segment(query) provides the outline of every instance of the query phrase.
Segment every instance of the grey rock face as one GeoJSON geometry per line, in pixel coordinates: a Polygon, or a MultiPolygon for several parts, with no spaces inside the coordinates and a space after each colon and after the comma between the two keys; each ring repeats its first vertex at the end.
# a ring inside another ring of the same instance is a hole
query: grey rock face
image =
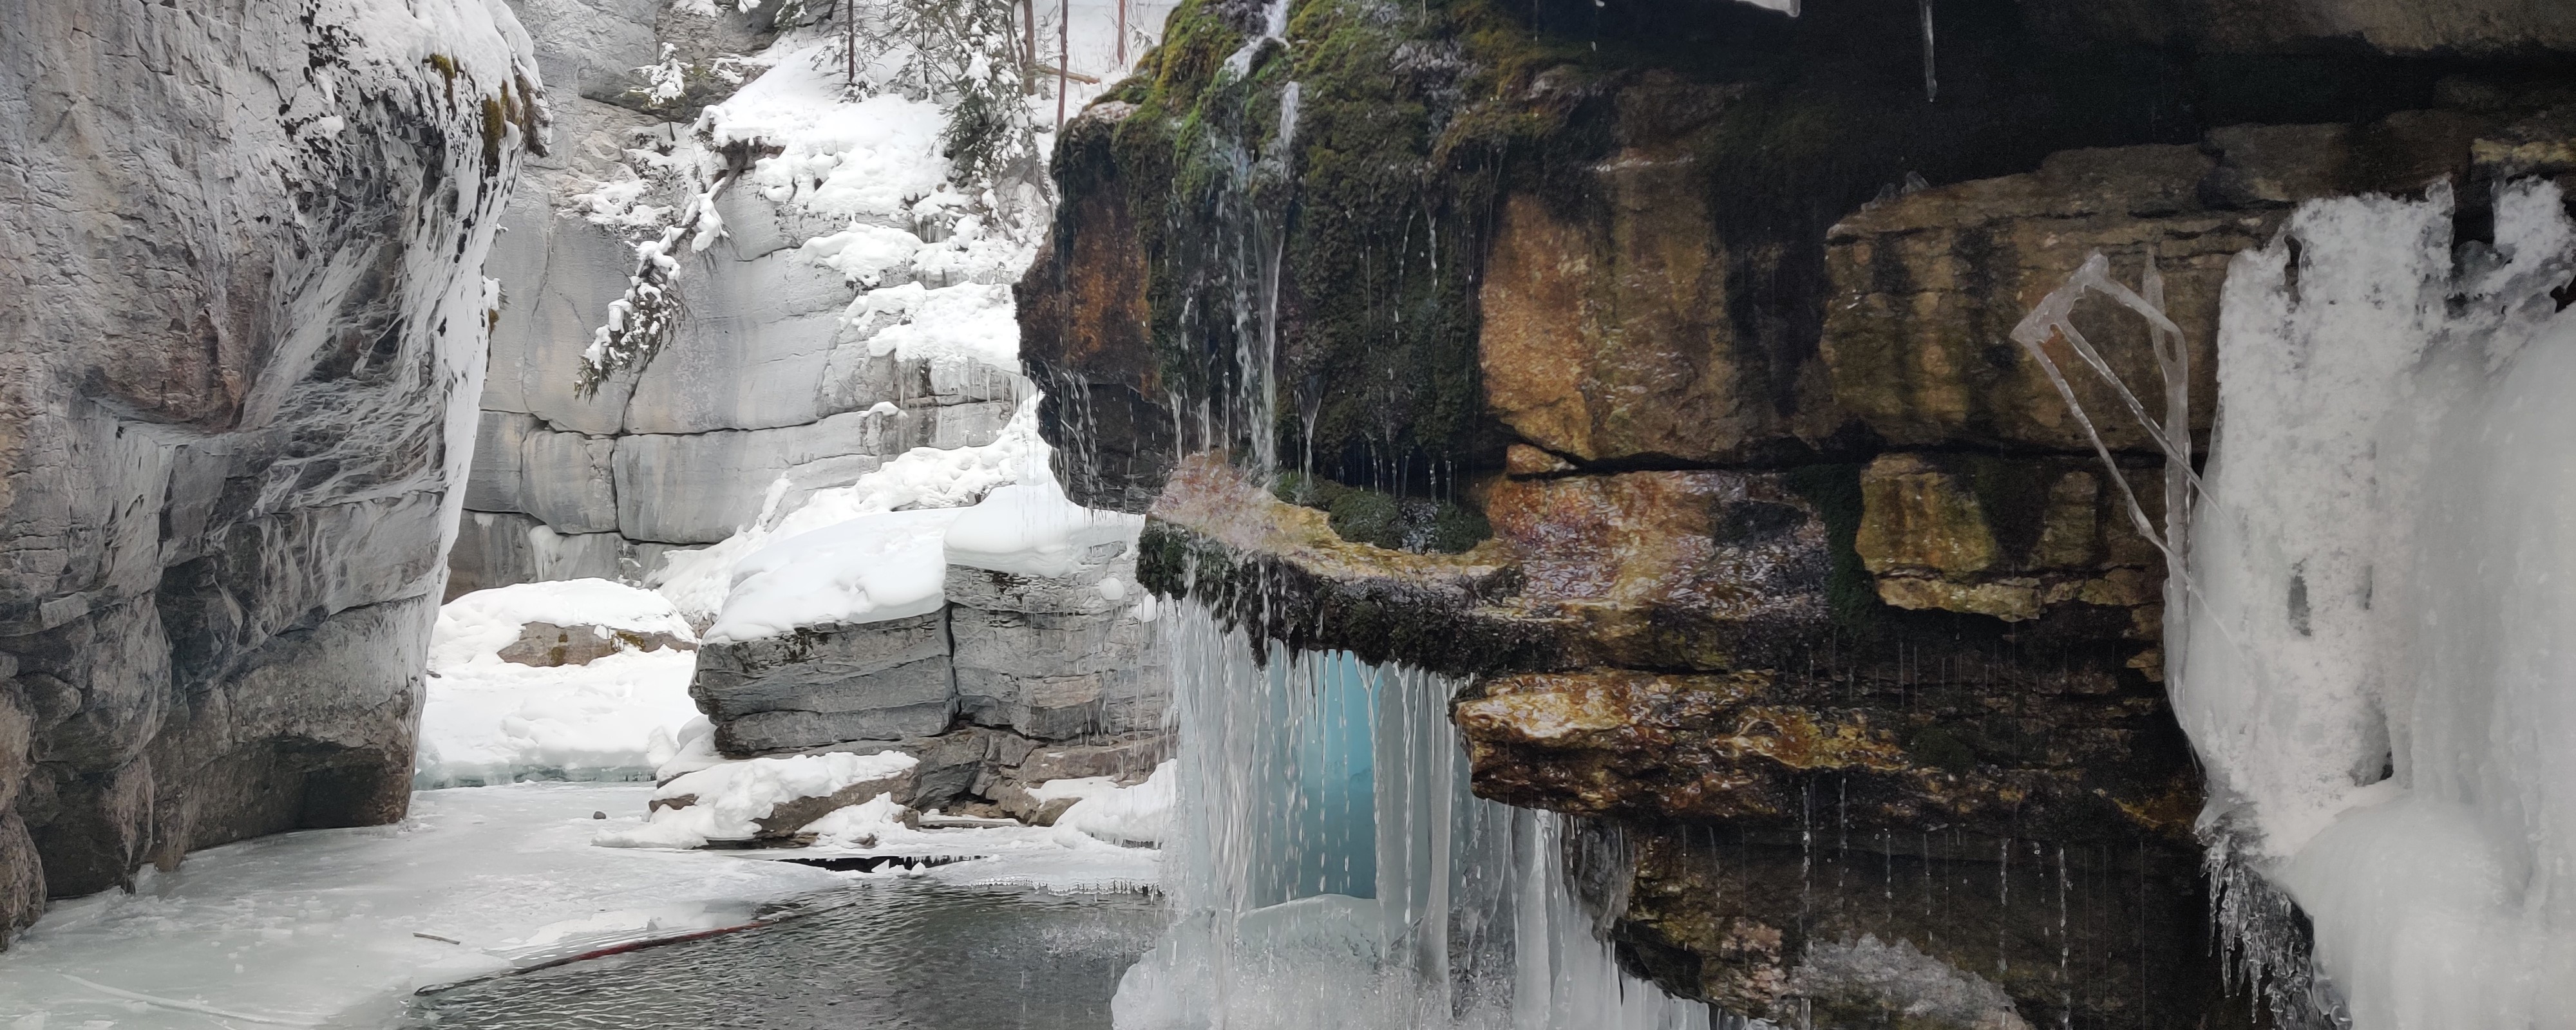
{"type": "Polygon", "coordinates": [[[716,725],[717,749],[731,757],[939,735],[955,724],[1000,729],[1030,741],[1082,741],[1158,730],[1168,692],[1164,658],[1153,624],[1137,619],[1132,598],[1133,557],[1123,550],[1065,577],[1039,577],[952,566],[947,577],[949,602],[940,612],[867,624],[812,627],[750,641],[707,644],[701,651],[691,693],[716,725]]]}
{"type": "Polygon", "coordinates": [[[547,430],[541,421],[523,413],[482,411],[466,497],[467,509],[482,512],[516,512],[530,515],[560,534],[614,532],[617,528],[617,509],[611,465],[615,443],[613,438],[547,430]]]}
{"type": "Polygon", "coordinates": [[[1065,577],[1037,577],[952,565],[946,582],[961,715],[973,722],[1047,740],[1154,730],[1160,725],[1169,677],[1151,624],[1135,617],[1134,553],[1123,548],[1065,577]]]}
{"type": "Polygon", "coordinates": [[[738,248],[728,243],[708,251],[696,279],[683,279],[691,310],[676,339],[643,369],[627,405],[624,430],[639,433],[696,433],[726,429],[758,429],[810,424],[831,413],[818,405],[815,384],[822,379],[841,312],[854,294],[841,275],[787,251],[744,257],[738,248]]]}
{"type": "MultiPolygon", "coordinates": [[[[762,514],[772,482],[820,472],[844,484],[877,467],[891,440],[905,437],[908,418],[853,412],[808,425],[757,431],[727,430],[686,435],[640,434],[616,438],[613,473],[620,484],[618,522],[621,532],[633,539],[673,543],[713,543],[730,536],[762,514]]],[[[804,489],[827,484],[820,478],[809,478],[804,489]]]]}
{"type": "Polygon", "coordinates": [[[1109,614],[1070,615],[990,611],[954,605],[951,616],[960,711],[973,722],[1050,740],[1150,729],[1160,723],[1165,680],[1152,645],[1151,625],[1109,614]]]}
{"type": "Polygon", "coordinates": [[[701,648],[691,694],[716,725],[716,747],[725,754],[739,756],[855,740],[886,740],[937,734],[949,725],[955,697],[944,613],[935,613],[862,625],[806,627],[784,635],[730,643],[710,642],[701,648]]]}
{"type": "Polygon", "coordinates": [[[126,884],[141,861],[173,865],[190,849],[283,829],[391,821],[405,811],[423,658],[474,429],[472,409],[489,304],[478,274],[523,150],[542,132],[538,74],[526,41],[496,1],[492,28],[349,17],[330,7],[0,3],[0,284],[0,522],[0,806],[0,934],[33,920],[44,898],[126,884]]]}
{"type": "MultiPolygon", "coordinates": [[[[508,535],[529,527],[518,519],[451,555],[455,582],[477,588],[576,576],[636,578],[656,570],[662,544],[701,545],[726,539],[767,510],[789,511],[815,490],[849,484],[907,449],[988,444],[1007,421],[1025,388],[1015,374],[955,360],[929,362],[868,353],[876,321],[843,325],[844,312],[863,288],[796,250],[807,239],[845,228],[742,188],[717,195],[727,235],[703,252],[690,252],[679,281],[688,312],[674,338],[642,370],[619,373],[588,398],[574,393],[579,358],[633,271],[632,229],[593,223],[584,196],[601,184],[630,181],[627,149],[684,141],[697,110],[718,97],[694,95],[667,109],[641,100],[636,69],[660,61],[664,44],[683,62],[756,52],[769,42],[776,5],[706,17],[657,0],[518,0],[543,68],[572,82],[557,112],[557,148],[532,164],[509,205],[487,272],[502,284],[503,304],[493,335],[480,447],[467,506],[470,512],[523,516],[567,541],[598,533],[616,537],[567,546],[561,556],[508,535]],[[883,402],[896,406],[893,414],[866,414],[883,402]]],[[[866,286],[893,287],[913,281],[908,267],[887,270],[866,286]]]]}
{"type": "Polygon", "coordinates": [[[451,600],[467,592],[518,583],[581,578],[621,578],[644,561],[626,539],[615,533],[557,534],[545,524],[528,515],[467,510],[460,520],[456,542],[449,553],[450,575],[444,598],[451,600]]]}

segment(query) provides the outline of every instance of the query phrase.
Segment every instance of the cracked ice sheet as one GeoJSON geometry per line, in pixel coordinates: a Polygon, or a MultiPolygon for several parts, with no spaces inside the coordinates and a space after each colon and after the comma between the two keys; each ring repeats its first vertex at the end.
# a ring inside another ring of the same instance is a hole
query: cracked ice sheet
{"type": "Polygon", "coordinates": [[[577,953],[615,942],[744,923],[765,903],[838,887],[848,876],[788,863],[748,861],[727,853],[620,850],[591,846],[600,828],[639,825],[652,784],[528,784],[418,792],[410,818],[397,826],[308,831],[255,839],[191,854],[176,874],[145,871],[133,896],[114,892],[58,903],[0,959],[0,1027],[207,1028],[269,1024],[368,1027],[387,1025],[412,989],[504,968],[515,961],[577,953]],[[227,1015],[120,997],[110,991],[151,996],[227,1015]]]}

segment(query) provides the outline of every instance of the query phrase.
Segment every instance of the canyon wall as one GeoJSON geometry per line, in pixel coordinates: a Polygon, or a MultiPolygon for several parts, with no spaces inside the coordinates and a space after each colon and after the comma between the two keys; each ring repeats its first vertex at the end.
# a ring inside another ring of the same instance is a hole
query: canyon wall
{"type": "MultiPolygon", "coordinates": [[[[1270,640],[1475,677],[1453,708],[1482,796],[1585,816],[1578,872],[1631,969],[1739,1014],[1825,1026],[2245,1025],[2249,1003],[2224,996],[2193,831],[2200,781],[2163,689],[2163,450],[2061,331],[2042,340],[2109,459],[2012,329],[2098,253],[2112,281],[2153,294],[2181,334],[2194,454],[2209,441],[2219,289],[2232,254],[2270,241],[2295,203],[2320,196],[2455,189],[2464,241],[2483,239],[2488,188],[2506,176],[2576,174],[2576,40],[2560,6],[2500,2],[2432,11],[2351,0],[2216,0],[2196,5],[1942,2],[1928,30],[1916,3],[1813,0],[1797,20],[1735,4],[1296,3],[1284,38],[1261,38],[1261,11],[1218,1],[1183,6],[1137,74],[1093,104],[1059,141],[1057,231],[1019,288],[1024,356],[1066,487],[1086,503],[1148,513],[1138,574],[1157,593],[1192,596],[1270,640]]],[[[2071,320],[2155,417],[2168,403],[2148,320],[2096,295],[2071,320]]]]}
{"type": "MultiPolygon", "coordinates": [[[[918,202],[940,191],[944,163],[931,154],[897,154],[914,120],[893,111],[880,127],[824,126],[834,145],[875,162],[886,200],[857,211],[821,210],[813,189],[777,191],[740,181],[714,196],[724,235],[705,249],[684,248],[677,288],[686,312],[659,357],[581,391],[582,355],[637,268],[636,242],[652,238],[704,188],[699,163],[714,174],[739,173],[765,153],[711,153],[699,115],[759,77],[759,60],[809,61],[813,55],[772,53],[781,5],[697,9],[660,0],[517,0],[556,98],[558,146],[536,161],[508,206],[487,272],[504,285],[475,456],[448,596],[509,583],[585,577],[637,580],[660,569],[670,551],[712,544],[824,487],[845,485],[914,446],[956,447],[991,442],[1025,391],[1009,370],[871,352],[869,338],[907,312],[861,313],[851,303],[877,290],[985,285],[995,301],[1011,270],[972,262],[940,267],[910,255],[952,237],[960,210],[918,202]],[[854,218],[903,244],[904,258],[854,278],[804,244],[845,231],[854,218]]],[[[799,152],[793,176],[829,176],[833,162],[799,152]]],[[[806,98],[804,118],[827,115],[837,98],[806,98]]]]}
{"type": "Polygon", "coordinates": [[[54,898],[125,885],[146,861],[173,868],[185,851],[278,830],[391,822],[406,810],[424,655],[458,515],[494,298],[479,273],[524,150],[543,148],[545,103],[528,41],[506,8],[479,0],[439,0],[396,7],[321,0],[292,6],[0,3],[0,297],[0,634],[0,932],[25,926],[54,898]]]}

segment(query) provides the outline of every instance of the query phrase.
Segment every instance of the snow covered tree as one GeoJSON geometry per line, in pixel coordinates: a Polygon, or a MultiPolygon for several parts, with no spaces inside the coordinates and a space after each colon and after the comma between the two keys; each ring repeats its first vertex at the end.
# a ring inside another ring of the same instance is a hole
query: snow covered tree
{"type": "Polygon", "coordinates": [[[913,97],[938,103],[948,112],[942,150],[951,163],[951,180],[962,185],[1006,186],[1025,182],[1045,188],[1035,126],[1027,102],[1029,63],[1021,47],[1013,0],[877,0],[860,4],[856,34],[862,54],[899,55],[891,74],[870,88],[895,89],[913,97]]]}

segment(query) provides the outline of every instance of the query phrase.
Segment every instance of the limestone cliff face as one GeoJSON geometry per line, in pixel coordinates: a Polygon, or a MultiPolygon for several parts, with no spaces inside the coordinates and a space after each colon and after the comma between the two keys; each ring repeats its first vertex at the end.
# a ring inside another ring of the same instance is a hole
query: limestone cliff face
{"type": "Polygon", "coordinates": [[[0,303],[0,743],[0,932],[23,926],[57,898],[125,884],[144,861],[174,866],[186,850],[284,829],[388,822],[405,812],[423,658],[457,514],[492,303],[479,272],[523,149],[542,145],[544,106],[527,42],[506,8],[476,0],[383,7],[324,0],[291,5],[0,4],[0,303]]]}
{"type": "MultiPolygon", "coordinates": [[[[875,288],[964,285],[980,273],[897,266],[862,287],[799,251],[800,244],[847,228],[846,212],[826,216],[739,184],[716,197],[725,238],[689,257],[678,286],[686,309],[677,332],[655,360],[581,393],[581,356],[636,269],[633,242],[659,234],[662,225],[598,217],[598,190],[629,188],[628,207],[685,207],[703,185],[671,180],[632,152],[658,153],[670,164],[694,164],[700,111],[737,91],[782,32],[779,4],[706,9],[654,0],[515,0],[549,81],[557,83],[557,148],[533,162],[508,206],[488,270],[504,289],[461,535],[451,560],[450,595],[518,582],[586,577],[637,579],[658,569],[669,551],[719,542],[770,510],[788,511],[813,488],[845,485],[912,447],[990,443],[1025,391],[1010,373],[869,354],[865,339],[879,324],[847,318],[854,298],[875,288]],[[660,68],[687,84],[678,96],[658,95],[646,76],[660,68]],[[773,501],[769,489],[783,477],[795,489],[773,501]]],[[[936,241],[954,225],[957,213],[913,212],[868,213],[867,224],[936,241]]],[[[761,156],[744,151],[723,158],[745,165],[761,156]]]]}
{"type": "MultiPolygon", "coordinates": [[[[1020,285],[1025,349],[1069,488],[1092,503],[1150,511],[1139,576],[1278,640],[1472,676],[1453,712],[1484,796],[1588,816],[1588,872],[1627,962],[1671,988],[1748,1015],[1836,1026],[2229,1025],[2250,1017],[2222,997],[2191,834],[2199,783],[2162,689],[2163,558],[2128,512],[2162,513],[2163,454],[2060,334],[2043,345],[2103,434],[2107,465],[2013,326],[2096,253],[2132,288],[2155,266],[2190,363],[2190,438],[2207,442],[2219,291],[2230,255],[2269,240],[2294,203],[2323,195],[2456,188],[2473,239],[2486,187],[2506,175],[2569,173],[2566,74],[2565,14],[2529,4],[2415,15],[2360,0],[2239,0],[2192,5],[1937,4],[1931,97],[1917,4],[1813,0],[1798,21],[1733,5],[1410,5],[1314,0],[1294,6],[1285,42],[1246,43],[1247,13],[1224,3],[1185,6],[1140,72],[1067,130],[1056,157],[1063,197],[1052,247],[1020,285]],[[2009,1012],[1953,1011],[1905,991],[1938,982],[1946,996],[2009,998],[2009,1012]],[[1286,474],[1261,480],[1265,444],[1286,474]]],[[[2151,413],[2166,408],[2145,319],[2090,301],[2072,319],[2151,413]]]]}

